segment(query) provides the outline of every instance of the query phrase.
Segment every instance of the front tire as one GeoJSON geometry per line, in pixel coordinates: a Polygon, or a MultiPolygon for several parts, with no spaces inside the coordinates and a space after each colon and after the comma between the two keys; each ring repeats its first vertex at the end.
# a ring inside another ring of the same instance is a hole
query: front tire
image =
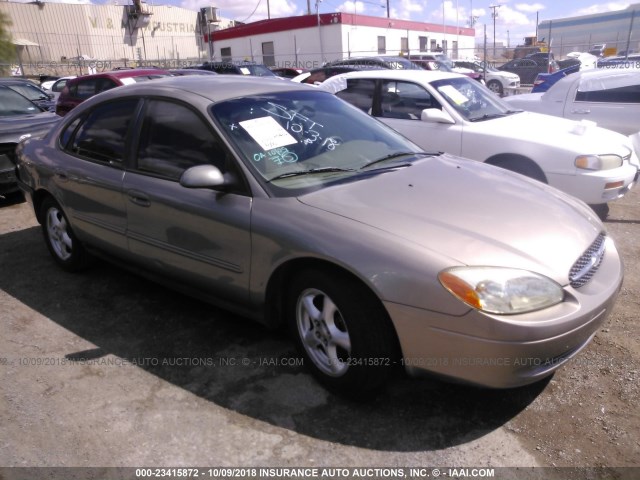
{"type": "Polygon", "coordinates": [[[501,97],[502,97],[503,93],[504,93],[503,86],[500,81],[496,80],[491,80],[486,84],[487,88],[501,97]]]}
{"type": "Polygon", "coordinates": [[[288,304],[289,326],[304,357],[305,361],[316,378],[331,391],[345,396],[362,398],[365,394],[379,389],[387,382],[398,356],[397,338],[391,322],[382,305],[375,295],[358,281],[343,275],[314,270],[302,272],[293,279],[288,304]]]}
{"type": "Polygon", "coordinates": [[[76,237],[67,218],[59,204],[52,197],[47,197],[42,203],[40,210],[40,216],[43,234],[48,250],[58,265],[68,271],[74,272],[84,269],[90,262],[90,256],[76,237]]]}
{"type": "Polygon", "coordinates": [[[609,212],[609,206],[606,202],[602,204],[595,204],[589,205],[593,211],[597,214],[600,219],[600,220],[605,221],[608,216],[609,212]]]}

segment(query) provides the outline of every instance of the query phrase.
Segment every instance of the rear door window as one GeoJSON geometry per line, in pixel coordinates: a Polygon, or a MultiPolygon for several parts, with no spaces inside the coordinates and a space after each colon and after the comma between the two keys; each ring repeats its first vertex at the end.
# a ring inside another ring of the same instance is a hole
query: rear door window
{"type": "Polygon", "coordinates": [[[69,127],[64,131],[61,140],[62,147],[70,153],[94,161],[115,164],[122,164],[125,155],[128,130],[138,104],[138,99],[127,99],[99,105],[90,112],[80,121],[80,125],[76,128],[76,121],[71,123],[69,127]]]}
{"type": "Polygon", "coordinates": [[[336,92],[336,96],[348,102],[357,107],[366,113],[371,113],[376,82],[375,79],[347,79],[347,88],[342,90],[343,91],[336,92]]]}

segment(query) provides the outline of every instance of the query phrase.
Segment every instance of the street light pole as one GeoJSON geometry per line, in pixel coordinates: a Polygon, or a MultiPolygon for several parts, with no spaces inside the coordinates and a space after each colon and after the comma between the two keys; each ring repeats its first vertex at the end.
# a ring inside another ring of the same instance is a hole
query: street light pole
{"type": "Polygon", "coordinates": [[[499,8],[503,5],[500,4],[496,4],[498,5],[491,5],[488,7],[492,9],[493,27],[493,58],[495,61],[496,55],[496,19],[498,15],[497,10],[499,8]]]}

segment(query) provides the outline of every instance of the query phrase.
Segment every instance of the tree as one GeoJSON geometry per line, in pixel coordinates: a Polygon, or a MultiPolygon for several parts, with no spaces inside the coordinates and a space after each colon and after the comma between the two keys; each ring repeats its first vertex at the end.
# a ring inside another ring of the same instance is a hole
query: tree
{"type": "Polygon", "coordinates": [[[12,42],[10,33],[8,28],[11,24],[11,21],[7,15],[0,10],[0,75],[6,75],[9,69],[11,63],[15,61],[16,51],[15,46],[12,42]]]}

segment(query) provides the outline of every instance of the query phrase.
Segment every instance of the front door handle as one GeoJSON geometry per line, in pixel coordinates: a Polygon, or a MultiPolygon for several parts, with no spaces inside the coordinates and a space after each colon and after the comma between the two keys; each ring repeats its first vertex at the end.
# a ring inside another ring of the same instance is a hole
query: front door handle
{"type": "Polygon", "coordinates": [[[588,109],[580,109],[578,110],[572,110],[571,113],[576,114],[590,114],[590,110],[588,109]]]}
{"type": "Polygon", "coordinates": [[[55,172],[55,174],[60,180],[65,182],[69,180],[69,178],[65,171],[61,169],[56,169],[55,172]]]}
{"type": "Polygon", "coordinates": [[[142,192],[135,190],[129,190],[128,193],[128,197],[131,202],[137,205],[145,207],[150,207],[151,203],[148,196],[142,192]]]}

